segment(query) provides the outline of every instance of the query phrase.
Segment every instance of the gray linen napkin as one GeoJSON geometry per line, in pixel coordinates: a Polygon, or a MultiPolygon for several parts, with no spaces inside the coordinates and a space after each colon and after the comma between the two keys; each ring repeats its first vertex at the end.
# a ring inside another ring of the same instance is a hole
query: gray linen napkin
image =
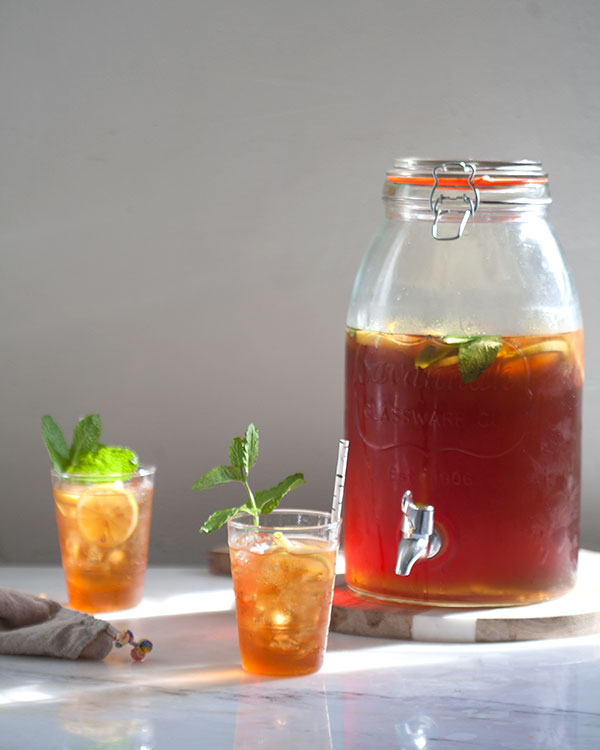
{"type": "Polygon", "coordinates": [[[116,632],[109,623],[96,619],[89,615],[64,608],[55,601],[34,596],[15,590],[0,587],[0,654],[50,656],[72,659],[103,659],[111,650],[116,632]]]}

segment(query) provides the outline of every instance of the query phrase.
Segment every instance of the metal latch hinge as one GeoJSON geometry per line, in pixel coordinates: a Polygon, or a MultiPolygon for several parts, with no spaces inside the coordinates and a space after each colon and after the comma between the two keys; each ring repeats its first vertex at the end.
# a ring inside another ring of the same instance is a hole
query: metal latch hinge
{"type": "Polygon", "coordinates": [[[477,210],[479,206],[479,190],[472,184],[476,169],[475,164],[464,162],[446,162],[433,167],[433,174],[434,182],[429,201],[431,209],[434,214],[434,219],[432,227],[432,235],[434,239],[442,241],[452,241],[460,238],[469,219],[477,210]],[[461,167],[465,173],[468,186],[473,194],[448,195],[442,192],[436,199],[435,194],[439,184],[439,172],[447,171],[452,167],[461,167]],[[439,235],[439,226],[441,217],[453,213],[463,213],[457,233],[447,237],[439,235]],[[463,203],[460,207],[443,208],[450,203],[459,201],[463,203]]]}

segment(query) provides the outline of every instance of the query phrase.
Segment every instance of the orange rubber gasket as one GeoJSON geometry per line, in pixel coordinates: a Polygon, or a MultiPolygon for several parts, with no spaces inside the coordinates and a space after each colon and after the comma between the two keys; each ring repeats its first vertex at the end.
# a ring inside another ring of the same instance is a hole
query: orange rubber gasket
{"type": "MultiPolygon", "coordinates": [[[[472,184],[476,187],[504,187],[534,184],[546,184],[548,181],[548,177],[514,178],[515,177],[494,177],[486,175],[477,175],[472,178],[472,184]]],[[[388,175],[387,179],[390,183],[415,185],[434,186],[434,177],[417,177],[388,175]]],[[[470,186],[467,178],[446,177],[438,177],[438,186],[452,188],[462,188],[470,186]]]]}

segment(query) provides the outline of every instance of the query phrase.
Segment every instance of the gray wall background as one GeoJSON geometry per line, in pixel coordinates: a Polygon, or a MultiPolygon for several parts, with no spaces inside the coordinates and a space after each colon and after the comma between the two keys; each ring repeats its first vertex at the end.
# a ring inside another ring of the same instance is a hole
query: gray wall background
{"type": "Polygon", "coordinates": [[[190,490],[195,477],[226,458],[229,439],[254,419],[261,431],[263,452],[255,471],[257,487],[272,485],[288,473],[304,470],[309,483],[296,492],[295,503],[320,508],[330,504],[337,440],[342,430],[344,322],[354,274],[382,213],[380,195],[385,171],[397,155],[419,155],[446,158],[536,158],[549,169],[554,203],[550,214],[578,285],[587,328],[582,543],[600,549],[599,464],[596,454],[600,436],[598,246],[600,4],[596,1],[397,0],[252,0],[163,0],[0,0],[0,240],[1,283],[0,562],[58,562],[59,556],[46,455],[40,436],[40,415],[49,411],[69,435],[78,416],[97,410],[104,416],[106,442],[128,444],[158,467],[151,558],[154,563],[200,563],[212,540],[196,532],[208,512],[241,498],[228,487],[201,494],[190,490]]]}

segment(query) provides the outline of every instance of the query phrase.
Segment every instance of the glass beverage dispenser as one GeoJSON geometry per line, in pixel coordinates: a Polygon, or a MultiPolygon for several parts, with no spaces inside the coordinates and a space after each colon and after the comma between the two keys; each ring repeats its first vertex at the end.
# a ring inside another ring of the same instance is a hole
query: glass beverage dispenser
{"type": "Polygon", "coordinates": [[[575,584],[579,535],[581,410],[583,374],[583,329],[577,296],[545,211],[550,201],[547,175],[539,162],[444,162],[408,159],[396,161],[384,185],[385,215],[357,275],[347,320],[345,432],[350,444],[346,479],[345,524],[346,580],[351,589],[363,596],[429,605],[488,606],[533,602],[559,596],[575,584]]]}

